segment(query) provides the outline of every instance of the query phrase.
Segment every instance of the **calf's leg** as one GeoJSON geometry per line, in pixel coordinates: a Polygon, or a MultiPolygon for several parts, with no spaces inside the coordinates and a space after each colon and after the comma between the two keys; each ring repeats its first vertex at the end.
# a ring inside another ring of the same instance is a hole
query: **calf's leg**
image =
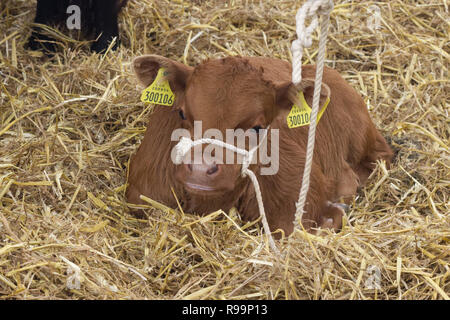
{"type": "Polygon", "coordinates": [[[357,189],[360,185],[360,181],[359,177],[353,170],[346,161],[344,161],[343,168],[340,176],[337,182],[336,197],[335,201],[342,201],[348,204],[356,193],[357,189]]]}
{"type": "Polygon", "coordinates": [[[368,146],[368,150],[366,155],[361,161],[361,162],[354,167],[354,170],[358,176],[361,184],[365,184],[365,183],[372,172],[375,168],[376,162],[378,160],[385,160],[387,168],[389,168],[393,157],[393,152],[392,150],[382,135],[374,128],[374,132],[375,136],[372,144],[368,146]]]}
{"type": "MultiPolygon", "coordinates": [[[[313,163],[310,178],[310,186],[308,191],[305,209],[306,211],[302,219],[302,223],[305,229],[309,230],[320,227],[321,228],[328,228],[335,231],[340,231],[342,224],[342,218],[345,212],[344,209],[344,205],[332,203],[333,197],[337,193],[333,191],[333,185],[325,176],[319,166],[313,163]]],[[[350,188],[344,183],[341,192],[346,193],[355,189],[355,180],[353,177],[357,175],[347,170],[348,180],[351,180],[350,188]]]]}

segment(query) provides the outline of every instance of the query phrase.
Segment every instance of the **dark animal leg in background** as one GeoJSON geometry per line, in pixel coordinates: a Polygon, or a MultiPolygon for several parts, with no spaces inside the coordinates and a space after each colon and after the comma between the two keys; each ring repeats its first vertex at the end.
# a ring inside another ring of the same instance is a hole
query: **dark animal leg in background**
{"type": "Polygon", "coordinates": [[[118,23],[117,19],[119,10],[113,1],[107,0],[96,0],[94,3],[94,9],[96,16],[94,23],[94,28],[96,33],[95,37],[99,39],[93,43],[91,49],[96,52],[99,53],[103,52],[107,49],[114,37],[118,38],[112,48],[114,51],[118,46],[119,42],[118,35],[118,23]]]}
{"type": "MultiPolygon", "coordinates": [[[[54,0],[38,0],[37,3],[36,15],[34,21],[34,23],[49,25],[56,23],[60,17],[58,11],[58,7],[54,0]]],[[[27,43],[26,48],[33,50],[39,50],[43,49],[52,52],[54,52],[56,48],[52,38],[44,34],[42,28],[36,26],[32,28],[32,33],[27,43]]]]}
{"type": "MultiPolygon", "coordinates": [[[[68,17],[67,8],[71,5],[75,5],[80,8],[82,33],[85,35],[93,35],[97,40],[92,45],[91,49],[96,52],[105,52],[115,37],[117,39],[112,48],[116,49],[119,43],[118,38],[118,13],[126,4],[128,0],[37,0],[37,8],[34,23],[52,26],[66,22],[68,17]]],[[[46,34],[42,27],[34,26],[30,37],[26,46],[26,48],[34,50],[45,50],[48,52],[54,52],[56,48],[55,40],[46,34]]]]}

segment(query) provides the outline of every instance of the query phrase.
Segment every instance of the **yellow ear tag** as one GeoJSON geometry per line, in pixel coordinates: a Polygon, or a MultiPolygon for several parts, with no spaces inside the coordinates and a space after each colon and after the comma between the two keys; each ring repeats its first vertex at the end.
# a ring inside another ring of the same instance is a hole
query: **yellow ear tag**
{"type": "MultiPolygon", "coordinates": [[[[296,128],[301,126],[310,125],[310,117],[312,109],[310,108],[305,99],[304,95],[301,90],[298,95],[299,100],[300,100],[302,105],[298,106],[294,104],[286,119],[287,120],[287,124],[289,128],[296,128]]],[[[317,124],[320,119],[328,105],[330,99],[328,96],[327,99],[323,106],[319,112],[317,118],[317,124]]]]}
{"type": "Polygon", "coordinates": [[[152,84],[143,91],[141,97],[141,101],[144,102],[156,104],[166,106],[173,106],[175,98],[174,94],[171,89],[168,81],[166,78],[167,72],[164,68],[160,68],[156,77],[152,84]]]}

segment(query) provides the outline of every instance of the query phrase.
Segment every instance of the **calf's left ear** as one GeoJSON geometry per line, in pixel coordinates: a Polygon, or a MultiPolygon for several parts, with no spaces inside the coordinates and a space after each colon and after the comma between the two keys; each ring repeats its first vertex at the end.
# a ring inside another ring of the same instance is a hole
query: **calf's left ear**
{"type": "MultiPolygon", "coordinates": [[[[276,105],[279,110],[278,111],[286,110],[291,111],[293,104],[301,105],[301,102],[298,97],[299,92],[302,91],[306,100],[311,109],[312,108],[314,89],[314,79],[308,78],[304,78],[299,85],[295,85],[291,82],[282,83],[275,86],[276,94],[276,105]]],[[[319,105],[320,109],[325,103],[327,98],[330,97],[331,91],[328,85],[322,82],[319,105]]]]}
{"type": "Polygon", "coordinates": [[[146,87],[153,83],[158,73],[159,69],[164,68],[166,72],[165,77],[169,82],[172,91],[177,92],[184,91],[188,77],[192,74],[193,68],[171,59],[157,55],[143,55],[134,59],[133,66],[134,71],[140,83],[146,87]]]}

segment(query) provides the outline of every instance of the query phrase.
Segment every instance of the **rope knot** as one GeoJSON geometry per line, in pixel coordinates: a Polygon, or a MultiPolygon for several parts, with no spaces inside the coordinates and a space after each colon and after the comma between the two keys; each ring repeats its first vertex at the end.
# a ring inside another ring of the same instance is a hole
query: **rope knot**
{"type": "Polygon", "coordinates": [[[324,3],[322,2],[318,8],[317,12],[318,12],[319,15],[330,15],[330,14],[334,8],[334,2],[329,0],[324,3]]]}
{"type": "Polygon", "coordinates": [[[191,139],[183,136],[175,147],[176,154],[175,156],[174,163],[178,165],[181,164],[186,153],[193,147],[194,143],[191,139]]]}
{"type": "Polygon", "coordinates": [[[298,39],[293,41],[291,46],[292,54],[292,63],[293,67],[292,80],[293,84],[299,84],[302,78],[301,73],[301,64],[303,52],[303,48],[309,48],[312,44],[312,34],[318,25],[319,15],[324,15],[328,16],[334,8],[333,0],[309,0],[297,11],[296,18],[296,31],[298,39]],[[306,20],[309,16],[312,20],[309,26],[305,25],[306,20]]]}
{"type": "Polygon", "coordinates": [[[244,156],[241,169],[241,175],[242,177],[246,177],[248,174],[248,169],[253,158],[254,154],[257,149],[258,148],[253,148],[252,150],[248,151],[248,153],[244,156]]]}
{"type": "Polygon", "coordinates": [[[299,39],[292,41],[291,49],[293,53],[301,53],[303,49],[302,41],[299,39]]]}

